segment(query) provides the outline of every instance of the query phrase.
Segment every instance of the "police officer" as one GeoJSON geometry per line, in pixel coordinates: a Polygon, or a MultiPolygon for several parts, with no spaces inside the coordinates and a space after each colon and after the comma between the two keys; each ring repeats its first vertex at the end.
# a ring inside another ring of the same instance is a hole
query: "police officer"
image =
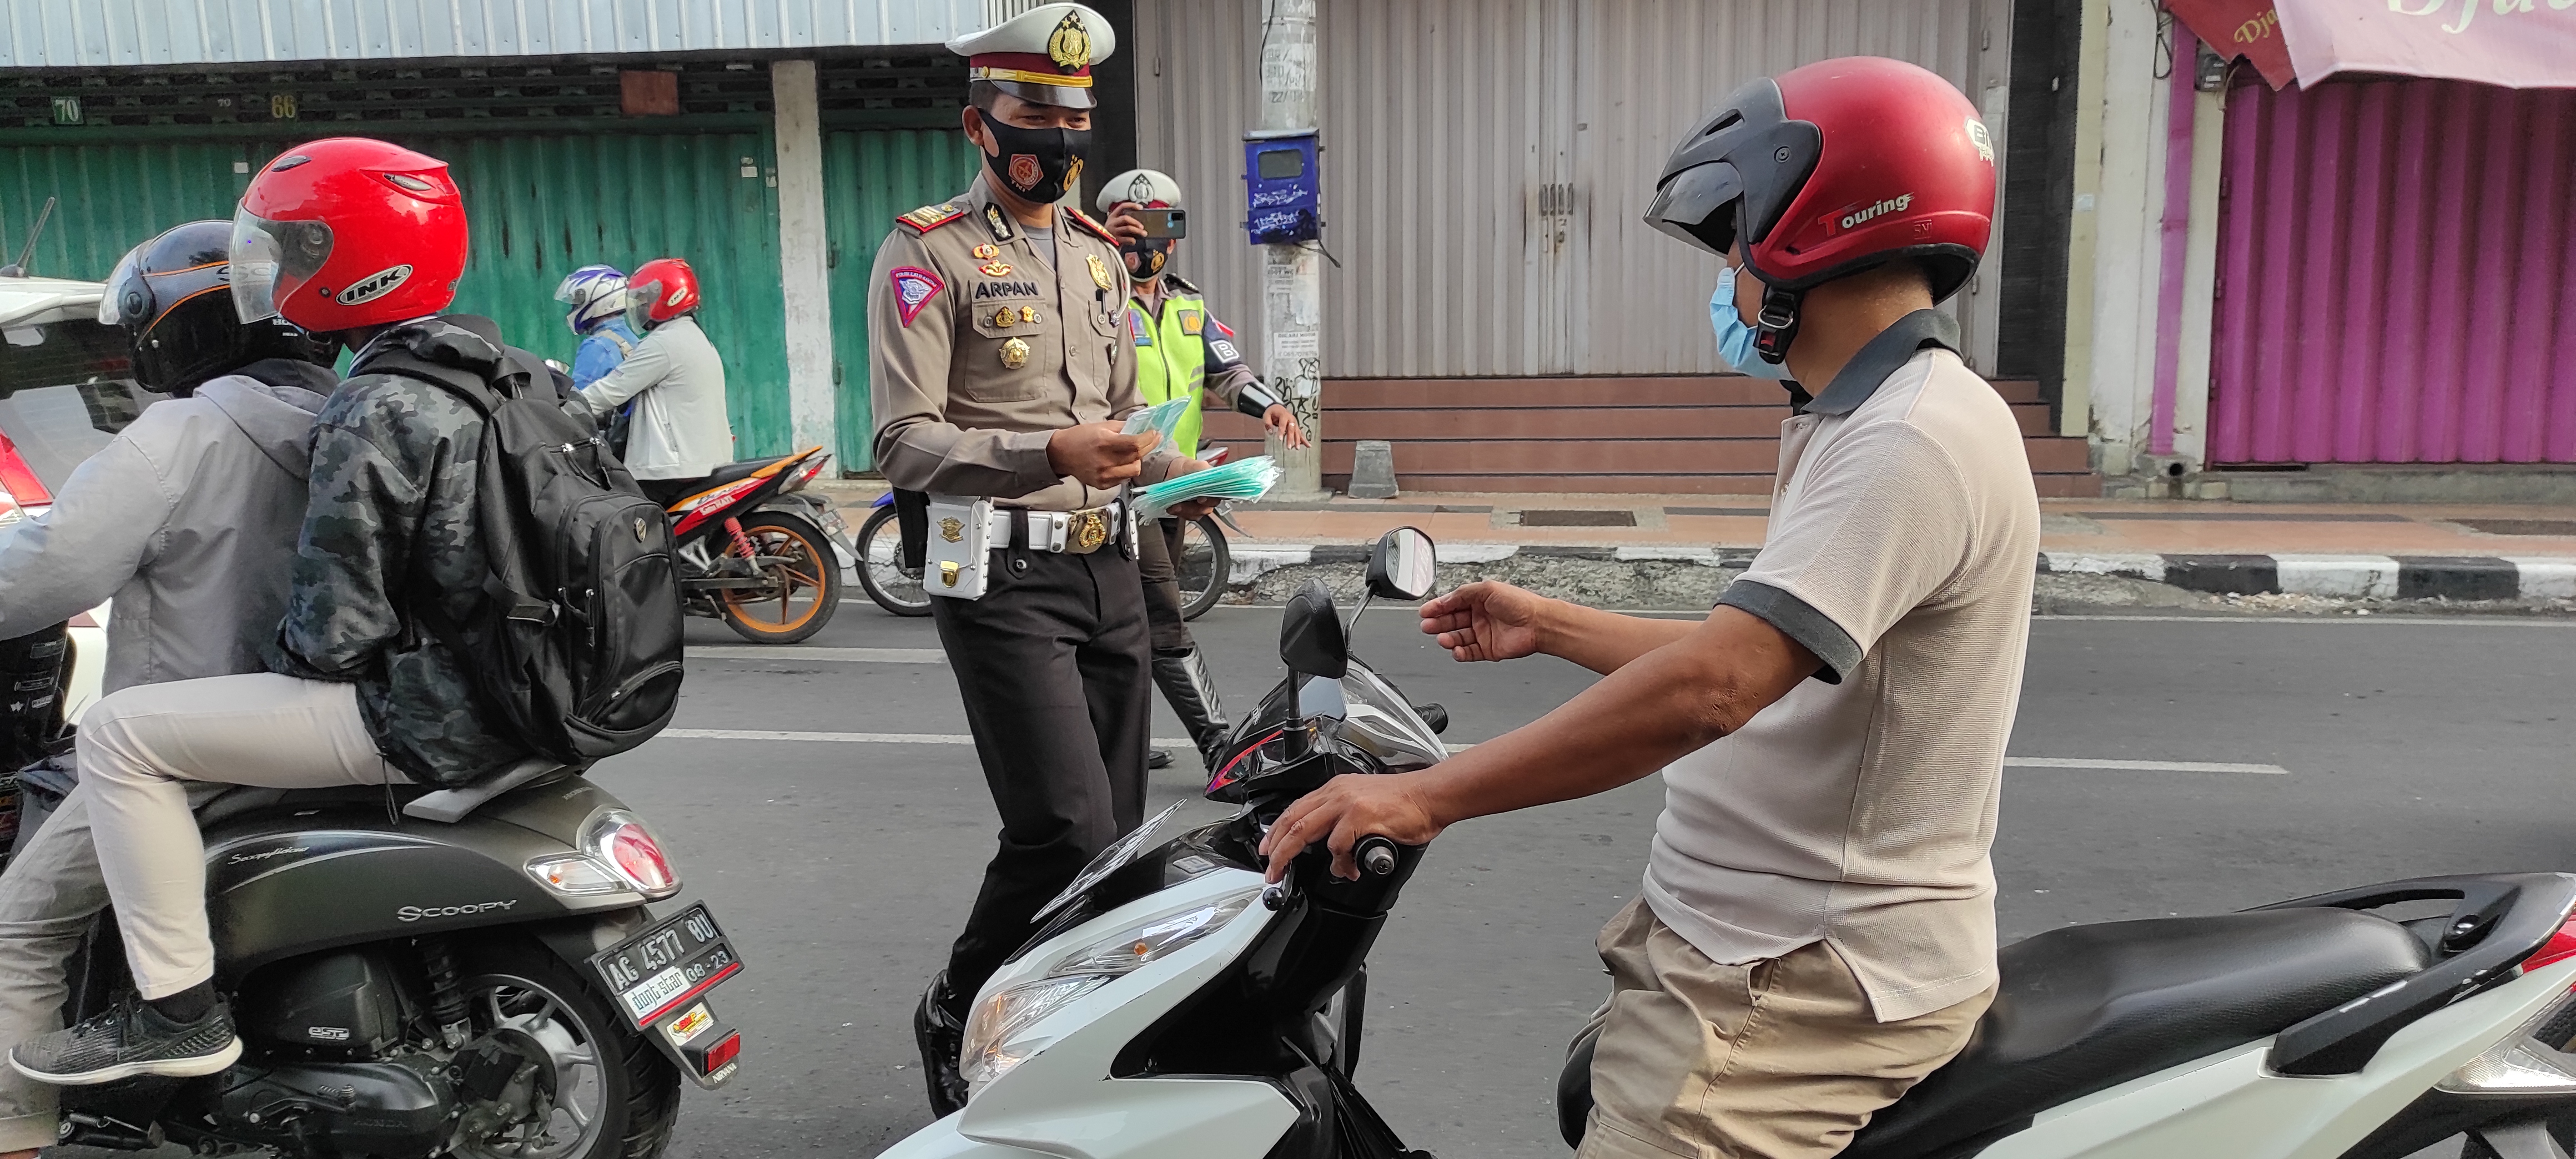
{"type": "MultiPolygon", "coordinates": [[[[1180,396],[1189,404],[1173,438],[1180,455],[1195,457],[1202,426],[1201,394],[1251,417],[1259,418],[1291,448],[1307,444],[1291,412],[1243,362],[1233,331],[1208,311],[1201,290],[1169,270],[1179,239],[1132,237],[1120,246],[1134,285],[1126,319],[1138,362],[1138,385],[1143,401],[1155,405],[1180,396]]],[[[1224,717],[1214,681],[1183,617],[1176,563],[1182,552],[1182,520],[1166,517],[1140,528],[1139,557],[1150,624],[1154,681],[1187,730],[1208,772],[1217,769],[1230,728],[1224,717]]],[[[1134,169],[1112,178],[1101,187],[1096,203],[1105,217],[1130,209],[1180,208],[1183,194],[1173,177],[1153,169],[1134,169]]],[[[1170,756],[1156,749],[1148,767],[1165,767],[1170,756]]]]}
{"type": "Polygon", "coordinates": [[[1132,349],[1123,339],[1129,288],[1115,232],[1057,201],[1076,185],[1090,136],[1092,66],[1114,50],[1114,34],[1100,14],[1077,3],[1051,3],[947,46],[970,60],[964,132],[985,158],[985,170],[959,198],[901,214],[874,263],[869,312],[876,462],[892,485],[952,514],[931,524],[925,537],[954,551],[987,535],[992,549],[931,580],[933,618],[957,679],[980,761],[1003,822],[999,847],[947,968],[927,989],[915,1021],[933,1109],[943,1117],[963,1104],[960,1051],[968,1005],[997,966],[1028,937],[1032,916],[1110,841],[1141,823],[1149,718],[1148,635],[1126,486],[1203,468],[1151,434],[1124,436],[1117,420],[1143,408],[1132,349]]]}

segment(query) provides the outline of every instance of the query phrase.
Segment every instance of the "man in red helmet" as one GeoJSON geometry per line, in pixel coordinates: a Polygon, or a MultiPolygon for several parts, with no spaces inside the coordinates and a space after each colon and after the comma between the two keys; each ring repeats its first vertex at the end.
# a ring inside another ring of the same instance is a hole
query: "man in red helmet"
{"type": "Polygon", "coordinates": [[[328,397],[314,423],[307,507],[290,573],[284,616],[265,658],[269,672],[129,687],[99,700],[83,718],[77,753],[99,859],[140,998],[71,1028],[16,1045],[9,1060],[28,1077],[68,1085],[217,1073],[241,1052],[227,1008],[213,989],[201,839],[185,795],[190,781],[296,788],[409,781],[452,786],[481,781],[528,756],[509,729],[480,706],[465,662],[434,633],[412,629],[424,618],[470,623],[488,567],[476,514],[476,471],[483,421],[464,399],[418,376],[375,369],[398,361],[489,381],[526,368],[481,318],[443,317],[467,258],[463,200],[443,162],[381,141],[342,137],[306,143],[271,161],[252,179],[233,224],[229,264],[232,299],[244,323],[275,317],[355,349],[351,375],[328,397]]]}
{"type": "Polygon", "coordinates": [[[735,460],[721,356],[694,320],[701,303],[698,280],[686,260],[660,257],[641,266],[627,280],[626,324],[640,337],[632,352],[615,368],[575,394],[602,425],[631,399],[636,405],[623,461],[648,498],[666,505],[694,492],[715,468],[735,460]]]}
{"type": "Polygon", "coordinates": [[[1274,879],[1312,842],[1328,846],[1336,873],[1356,878],[1350,849],[1369,833],[1417,844],[1466,818],[1586,796],[1662,771],[1667,793],[1639,898],[1613,918],[1596,941],[1615,988],[1576,1048],[1591,1051],[1592,1109],[1579,1156],[1832,1156],[1877,1112],[1963,1047],[1996,986],[1991,846],[2003,752],[2017,701],[2040,516],[2017,426],[2006,404],[1958,358],[1956,325],[1932,307],[1964,284],[1987,244],[1995,187],[1992,145],[1968,101],[1933,73],[1888,59],[1848,58],[1811,65],[1742,87],[1675,150],[1648,214],[1649,223],[1740,268],[1737,308],[1760,322],[1759,349],[1818,393],[1793,390],[1765,547],[1704,622],[1649,620],[1586,609],[1499,584],[1475,583],[1423,606],[1423,626],[1460,660],[1503,660],[1544,651],[1603,673],[1597,685],[1538,721],[1419,773],[1336,779],[1288,809],[1264,843],[1274,879]]]}

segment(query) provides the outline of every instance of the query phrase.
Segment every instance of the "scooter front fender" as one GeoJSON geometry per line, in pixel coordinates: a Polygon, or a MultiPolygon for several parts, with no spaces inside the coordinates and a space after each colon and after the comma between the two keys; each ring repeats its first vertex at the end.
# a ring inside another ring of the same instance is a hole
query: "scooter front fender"
{"type": "Polygon", "coordinates": [[[976,1114],[969,1135],[966,1111],[942,1119],[883,1153],[882,1159],[1261,1159],[1296,1119],[1298,1113],[1279,1089],[1264,1081],[1210,1077],[1115,1079],[1102,1085],[1091,1103],[1028,1114],[976,1114]]]}

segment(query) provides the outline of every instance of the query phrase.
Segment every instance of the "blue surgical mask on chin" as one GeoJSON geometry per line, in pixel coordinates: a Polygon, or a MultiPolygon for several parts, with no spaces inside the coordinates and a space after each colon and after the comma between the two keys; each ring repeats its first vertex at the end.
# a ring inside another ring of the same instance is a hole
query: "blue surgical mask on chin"
{"type": "Polygon", "coordinates": [[[1777,381],[1788,381],[1790,374],[1785,363],[1776,364],[1763,359],[1756,351],[1756,333],[1741,317],[1734,303],[1738,272],[1736,267],[1723,267],[1709,306],[1710,318],[1722,358],[1737,371],[1752,377],[1777,381]]]}

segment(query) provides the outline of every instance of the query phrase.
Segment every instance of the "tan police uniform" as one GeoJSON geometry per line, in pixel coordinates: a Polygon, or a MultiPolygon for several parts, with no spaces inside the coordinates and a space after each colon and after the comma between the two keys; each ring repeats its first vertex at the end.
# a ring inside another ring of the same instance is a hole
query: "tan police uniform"
{"type": "MultiPolygon", "coordinates": [[[[943,597],[937,571],[925,575],[933,617],[956,679],[986,781],[1002,820],[1001,841],[941,983],[935,982],[915,1025],[929,1056],[954,1066],[953,1023],[996,967],[1029,936],[1031,919],[1101,848],[1141,823],[1150,706],[1147,622],[1123,492],[1088,487],[1049,465],[1050,435],[1075,424],[1120,419],[1140,409],[1133,351],[1123,342],[1129,283],[1112,235],[1090,218],[1060,205],[1046,237],[1016,219],[993,192],[997,173],[1025,188],[1043,183],[1037,159],[1005,150],[961,197],[900,214],[876,258],[868,307],[877,466],[896,489],[930,495],[939,511],[953,501],[990,500],[1006,514],[993,524],[981,598],[943,597]]],[[[969,54],[977,78],[1039,103],[1085,107],[1066,94],[1088,95],[1088,63],[1106,55],[1107,25],[1086,8],[1050,4],[950,47],[969,54]]],[[[1143,483],[1161,480],[1180,459],[1166,447],[1145,462],[1143,483]]],[[[932,518],[926,537],[954,545],[970,529],[932,518]]],[[[933,1073],[933,1105],[942,1111],[957,1091],[933,1073]]]]}

